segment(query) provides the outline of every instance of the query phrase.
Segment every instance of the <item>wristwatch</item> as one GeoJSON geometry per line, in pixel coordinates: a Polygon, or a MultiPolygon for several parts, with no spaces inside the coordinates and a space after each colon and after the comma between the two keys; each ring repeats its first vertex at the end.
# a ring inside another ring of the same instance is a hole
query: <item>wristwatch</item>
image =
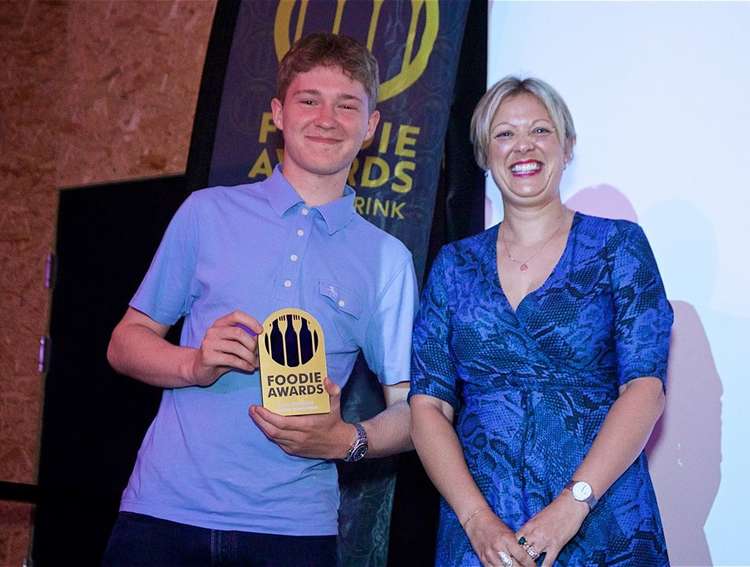
{"type": "Polygon", "coordinates": [[[589,507],[589,510],[592,510],[598,501],[593,492],[593,490],[590,484],[584,481],[579,481],[573,480],[568,483],[565,488],[570,490],[574,499],[577,501],[586,503],[589,507]]]}
{"type": "Polygon", "coordinates": [[[356,430],[356,438],[348,450],[344,460],[346,462],[355,462],[360,460],[365,457],[369,448],[367,434],[364,427],[359,423],[353,423],[356,430]]]}

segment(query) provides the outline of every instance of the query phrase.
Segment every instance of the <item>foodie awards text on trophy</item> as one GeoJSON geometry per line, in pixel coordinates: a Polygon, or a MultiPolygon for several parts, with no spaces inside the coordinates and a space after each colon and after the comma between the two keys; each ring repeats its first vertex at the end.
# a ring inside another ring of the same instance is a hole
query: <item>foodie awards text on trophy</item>
{"type": "Polygon", "coordinates": [[[302,310],[293,308],[286,308],[274,312],[263,322],[264,332],[259,338],[260,372],[263,407],[282,415],[297,415],[327,413],[330,411],[330,398],[324,386],[324,379],[327,375],[323,329],[312,315],[302,310]]]}

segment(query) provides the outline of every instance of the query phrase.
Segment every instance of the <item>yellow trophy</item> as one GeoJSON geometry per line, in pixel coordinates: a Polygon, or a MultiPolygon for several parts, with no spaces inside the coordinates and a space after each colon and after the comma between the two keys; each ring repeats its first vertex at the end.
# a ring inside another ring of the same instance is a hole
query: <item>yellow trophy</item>
{"type": "Polygon", "coordinates": [[[267,317],[263,324],[264,332],[259,338],[260,374],[263,406],[271,411],[284,416],[328,413],[330,409],[330,398],[324,386],[324,379],[327,375],[324,336],[321,326],[315,318],[304,310],[293,308],[285,308],[274,312],[267,317]]]}

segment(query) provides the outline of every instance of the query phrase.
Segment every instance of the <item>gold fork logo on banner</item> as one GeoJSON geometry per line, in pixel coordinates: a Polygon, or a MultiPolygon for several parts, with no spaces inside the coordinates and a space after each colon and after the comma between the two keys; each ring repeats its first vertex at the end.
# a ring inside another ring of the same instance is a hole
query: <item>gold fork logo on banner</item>
{"type": "Polygon", "coordinates": [[[318,322],[311,314],[299,309],[286,308],[274,312],[266,318],[263,324],[264,331],[259,340],[261,387],[263,406],[270,410],[282,415],[297,415],[326,413],[330,412],[330,400],[324,386],[324,379],[327,374],[324,337],[323,330],[318,322]]]}
{"type": "MultiPolygon", "coordinates": [[[[382,102],[399,94],[415,83],[426,69],[439,30],[439,2],[435,0],[411,0],[410,4],[411,10],[409,26],[403,38],[404,50],[400,69],[393,77],[382,77],[378,101],[382,102]],[[420,41],[415,45],[418,37],[420,41]]],[[[277,8],[274,26],[274,40],[277,58],[279,62],[289,50],[292,44],[302,36],[309,4],[309,0],[280,0],[277,8]],[[297,21],[292,22],[294,14],[297,21]]],[[[358,11],[371,10],[366,42],[367,48],[372,52],[382,11],[384,7],[388,10],[389,6],[384,0],[337,0],[330,31],[335,34],[348,32],[340,29],[346,8],[358,11]]]]}

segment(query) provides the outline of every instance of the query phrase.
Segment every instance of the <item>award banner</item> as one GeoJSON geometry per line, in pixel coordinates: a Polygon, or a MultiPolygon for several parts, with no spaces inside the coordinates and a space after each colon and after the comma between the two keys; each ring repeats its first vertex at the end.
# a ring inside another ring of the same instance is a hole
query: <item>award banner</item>
{"type": "Polygon", "coordinates": [[[402,240],[413,253],[417,275],[421,279],[424,271],[436,191],[444,149],[444,138],[453,96],[454,82],[469,1],[459,0],[284,0],[280,1],[254,0],[240,4],[224,77],[208,173],[208,185],[231,185],[264,179],[283,158],[283,142],[271,119],[270,100],[275,96],[277,64],[298,38],[313,32],[331,32],[349,35],[367,46],[379,61],[381,86],[378,103],[381,119],[373,140],[361,151],[352,166],[347,182],[357,191],[356,210],[364,217],[402,240]]]}
{"type": "Polygon", "coordinates": [[[324,380],[327,375],[324,334],[320,324],[312,315],[301,309],[288,308],[273,312],[263,323],[264,331],[259,340],[260,374],[262,401],[265,408],[282,415],[298,415],[330,413],[330,398],[324,386],[324,380]]]}

